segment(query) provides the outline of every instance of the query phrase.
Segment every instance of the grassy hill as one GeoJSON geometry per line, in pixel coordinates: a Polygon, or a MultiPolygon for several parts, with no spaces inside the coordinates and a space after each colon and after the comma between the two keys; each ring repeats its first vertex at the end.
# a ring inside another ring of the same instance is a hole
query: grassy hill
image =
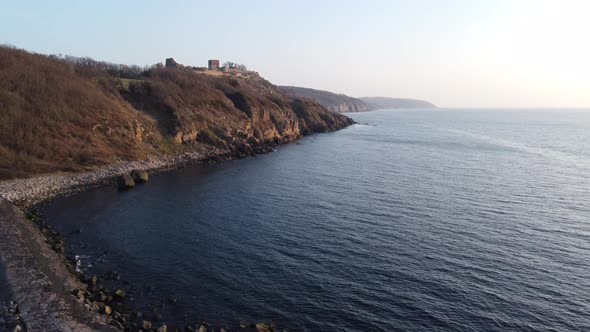
{"type": "Polygon", "coordinates": [[[40,173],[89,170],[99,166],[144,158],[150,155],[214,148],[242,155],[251,155],[269,145],[290,141],[307,134],[340,129],[352,123],[349,118],[330,112],[317,103],[288,95],[267,81],[255,75],[237,76],[220,76],[204,75],[192,70],[154,67],[146,68],[119,66],[84,58],[60,58],[36,54],[8,47],[0,47],[0,159],[0,179],[29,176],[40,173]]]}

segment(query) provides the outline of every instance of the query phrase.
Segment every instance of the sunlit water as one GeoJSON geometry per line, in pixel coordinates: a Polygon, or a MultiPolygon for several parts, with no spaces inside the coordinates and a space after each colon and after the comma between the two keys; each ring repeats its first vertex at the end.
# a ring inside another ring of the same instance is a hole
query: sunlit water
{"type": "Polygon", "coordinates": [[[91,257],[83,262],[88,275],[116,269],[122,277],[113,287],[125,287],[133,299],[128,305],[144,309],[162,303],[164,320],[171,325],[202,321],[231,325],[241,321],[272,321],[292,331],[493,330],[534,330],[577,331],[590,330],[590,113],[463,111],[440,110],[436,111],[380,111],[350,115],[360,124],[335,133],[316,135],[282,147],[272,154],[206,167],[195,167],[153,177],[149,183],[126,192],[105,188],[56,200],[43,209],[45,219],[66,235],[68,254],[91,257]],[[177,303],[168,303],[167,298],[177,298],[177,303]]]}

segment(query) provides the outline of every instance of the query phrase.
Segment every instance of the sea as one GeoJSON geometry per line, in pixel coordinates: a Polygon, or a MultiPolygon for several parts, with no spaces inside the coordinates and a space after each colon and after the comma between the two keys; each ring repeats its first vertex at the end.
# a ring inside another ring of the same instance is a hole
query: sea
{"type": "Polygon", "coordinates": [[[525,110],[439,109],[435,110],[384,110],[349,114],[358,124],[336,132],[309,136],[293,144],[280,146],[270,154],[211,165],[194,166],[152,176],[148,183],[125,192],[109,186],[57,199],[41,208],[44,220],[66,236],[66,251],[87,275],[110,276],[107,287],[127,290],[127,306],[148,316],[157,309],[169,327],[202,322],[230,326],[245,322],[270,322],[287,331],[590,331],[590,110],[530,109],[525,110]]]}

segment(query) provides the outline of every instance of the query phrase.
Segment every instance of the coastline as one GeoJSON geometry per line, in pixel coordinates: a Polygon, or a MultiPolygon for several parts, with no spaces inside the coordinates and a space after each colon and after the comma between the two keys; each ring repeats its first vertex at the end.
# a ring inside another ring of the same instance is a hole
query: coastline
{"type": "Polygon", "coordinates": [[[117,177],[132,170],[143,170],[152,173],[157,173],[181,168],[187,165],[231,159],[235,157],[229,151],[215,150],[207,150],[198,152],[187,152],[178,154],[153,156],[147,159],[116,164],[81,173],[54,173],[36,176],[29,178],[0,181],[0,197],[10,202],[25,211],[33,209],[38,205],[59,196],[83,191],[101,186],[114,185],[117,177]]]}
{"type": "MultiPolygon", "coordinates": [[[[113,308],[113,316],[105,315],[103,303],[92,302],[87,299],[103,292],[97,289],[91,290],[90,278],[74,271],[71,267],[75,264],[54,246],[55,241],[60,241],[61,235],[45,226],[33,215],[36,207],[55,198],[104,186],[115,186],[118,177],[133,170],[143,170],[153,174],[175,170],[191,165],[214,163],[253,156],[246,154],[217,149],[210,149],[201,151],[155,156],[144,160],[128,162],[104,167],[92,171],[80,173],[56,173],[21,179],[13,179],[0,182],[0,273],[4,282],[0,285],[0,293],[7,294],[9,299],[0,302],[0,323],[4,321],[7,327],[16,331],[35,331],[39,330],[62,331],[118,331],[130,326],[116,319],[114,314],[130,322],[132,318],[121,302],[115,303],[119,307],[113,308]],[[42,299],[48,299],[45,303],[42,299]]],[[[150,327],[141,330],[166,332],[166,325],[152,325],[148,319],[150,327]]],[[[272,146],[261,146],[256,151],[264,153],[272,152],[272,146]]],[[[0,331],[4,327],[0,324],[0,331]]]]}
{"type": "MultiPolygon", "coordinates": [[[[54,173],[29,178],[0,181],[0,273],[5,281],[0,284],[0,294],[10,294],[10,299],[5,306],[0,297],[0,321],[12,322],[18,326],[14,331],[32,331],[49,326],[51,331],[116,331],[129,327],[133,330],[167,332],[166,324],[156,325],[133,316],[120,301],[116,303],[111,316],[105,313],[105,303],[92,301],[95,296],[109,295],[96,287],[96,281],[72,270],[72,263],[63,253],[63,237],[43,224],[41,220],[36,220],[34,213],[36,207],[54,198],[103,186],[116,185],[116,177],[134,170],[145,170],[152,174],[175,170],[190,165],[212,163],[248,157],[271,152],[275,144],[262,144],[254,149],[257,153],[248,153],[238,150],[211,149],[168,155],[161,155],[142,160],[112,165],[81,173],[54,173]],[[131,325],[134,317],[140,320],[131,325]],[[57,240],[59,247],[54,246],[57,240]]],[[[214,331],[275,331],[275,327],[262,323],[241,324],[233,330],[213,326],[214,331]]],[[[205,323],[195,326],[193,330],[206,331],[212,329],[205,323]]],[[[299,139],[283,141],[277,145],[295,143],[299,139]]]]}

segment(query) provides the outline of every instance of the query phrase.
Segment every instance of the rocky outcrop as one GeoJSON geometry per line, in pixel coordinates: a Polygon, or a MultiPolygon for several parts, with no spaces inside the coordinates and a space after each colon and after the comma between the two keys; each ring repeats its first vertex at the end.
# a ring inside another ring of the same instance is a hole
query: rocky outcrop
{"type": "Polygon", "coordinates": [[[133,178],[130,174],[125,173],[125,174],[120,175],[117,179],[117,184],[120,189],[124,190],[129,189],[135,186],[135,182],[133,178]]]}
{"type": "Polygon", "coordinates": [[[148,172],[144,170],[141,170],[133,169],[130,174],[133,179],[135,183],[147,183],[149,178],[148,172]]]}

